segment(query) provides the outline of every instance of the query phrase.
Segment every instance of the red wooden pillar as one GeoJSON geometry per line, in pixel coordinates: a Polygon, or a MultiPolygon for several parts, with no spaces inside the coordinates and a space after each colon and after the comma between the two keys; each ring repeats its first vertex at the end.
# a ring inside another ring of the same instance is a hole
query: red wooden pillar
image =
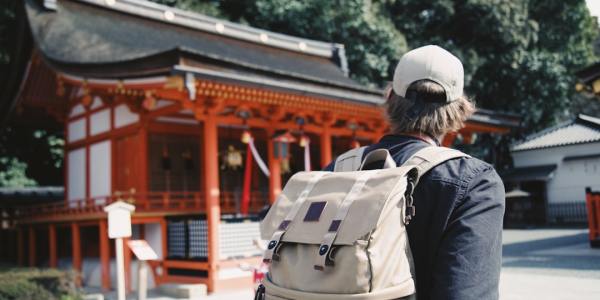
{"type": "Polygon", "coordinates": [[[36,262],[36,241],[35,230],[33,226],[29,226],[28,230],[29,248],[29,265],[30,267],[34,267],[36,262]]]}
{"type": "Polygon", "coordinates": [[[458,134],[457,132],[449,132],[443,137],[442,142],[442,146],[447,147],[453,146],[452,145],[458,134]]]}
{"type": "Polygon", "coordinates": [[[22,227],[18,227],[17,230],[17,258],[18,264],[23,267],[25,263],[25,259],[24,254],[25,249],[24,242],[25,244],[24,236],[24,232],[22,227]]]}
{"type": "Polygon", "coordinates": [[[217,120],[215,114],[210,113],[206,115],[203,128],[203,150],[204,174],[203,174],[205,198],[207,217],[208,239],[208,292],[214,291],[217,277],[219,257],[219,235],[220,215],[219,192],[218,139],[217,120]]]}
{"type": "Polygon", "coordinates": [[[270,173],[269,182],[269,201],[272,205],[275,201],[281,191],[281,168],[280,161],[275,158],[275,149],[273,140],[272,140],[274,132],[273,130],[267,130],[267,134],[268,138],[267,142],[268,148],[268,165],[270,173]]]}
{"type": "MultiPolygon", "coordinates": [[[[163,217],[160,221],[161,231],[161,236],[162,256],[163,261],[168,255],[167,250],[168,252],[167,243],[167,223],[165,219],[163,217]]],[[[159,259],[161,258],[160,256],[159,259]]]]}
{"type": "Polygon", "coordinates": [[[52,269],[57,267],[57,245],[56,228],[54,224],[49,224],[49,229],[48,233],[49,239],[49,265],[52,269]]]}
{"type": "Polygon", "coordinates": [[[326,166],[331,162],[332,158],[332,140],[330,126],[329,124],[325,124],[324,126],[323,124],[323,130],[320,137],[321,167],[325,167],[326,166]]]}
{"type": "Polygon", "coordinates": [[[71,223],[72,241],[72,267],[75,271],[79,273],[77,276],[76,284],[79,285],[81,284],[81,276],[80,274],[82,270],[81,242],[80,229],[79,224],[74,222],[71,223]]]}
{"type": "Polygon", "coordinates": [[[131,282],[131,265],[132,257],[131,252],[128,246],[128,242],[131,238],[123,238],[123,247],[124,259],[125,287],[126,293],[130,293],[132,291],[131,282]]]}
{"type": "Polygon", "coordinates": [[[139,162],[140,176],[139,189],[141,190],[138,192],[144,195],[147,195],[148,189],[149,176],[148,167],[148,132],[146,122],[141,128],[139,132],[139,162]]]}
{"type": "Polygon", "coordinates": [[[110,277],[110,245],[108,235],[107,221],[103,218],[99,223],[99,239],[100,251],[101,273],[101,285],[103,290],[106,291],[110,290],[111,286],[110,277]]]}

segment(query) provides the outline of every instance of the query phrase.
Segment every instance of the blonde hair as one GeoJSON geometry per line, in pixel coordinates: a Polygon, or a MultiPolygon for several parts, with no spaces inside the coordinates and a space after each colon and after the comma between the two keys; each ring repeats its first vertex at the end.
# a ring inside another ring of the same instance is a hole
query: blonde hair
{"type": "MultiPolygon", "coordinates": [[[[445,102],[445,100],[438,102],[424,102],[420,100],[413,100],[397,95],[390,86],[386,90],[386,102],[385,106],[386,114],[391,126],[392,133],[396,134],[401,133],[413,132],[427,134],[433,137],[439,137],[450,132],[457,131],[463,127],[465,122],[475,111],[475,106],[465,95],[451,102],[445,102]]],[[[413,93],[419,94],[420,98],[436,99],[445,99],[445,91],[441,85],[429,80],[419,80],[410,85],[406,94],[413,93]]]]}

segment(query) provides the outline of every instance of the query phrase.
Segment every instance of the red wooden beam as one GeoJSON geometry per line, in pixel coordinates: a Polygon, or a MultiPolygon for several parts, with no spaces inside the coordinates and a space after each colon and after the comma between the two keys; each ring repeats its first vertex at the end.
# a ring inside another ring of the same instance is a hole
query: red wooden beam
{"type": "Polygon", "coordinates": [[[167,257],[168,256],[167,239],[167,223],[163,216],[160,221],[161,231],[161,239],[162,253],[162,257],[163,259],[167,257]]]}

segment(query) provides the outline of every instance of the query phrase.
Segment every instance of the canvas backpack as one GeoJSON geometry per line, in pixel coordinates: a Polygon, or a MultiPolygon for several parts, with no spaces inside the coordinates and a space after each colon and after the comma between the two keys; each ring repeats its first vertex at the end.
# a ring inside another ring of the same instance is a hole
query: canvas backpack
{"type": "Polygon", "coordinates": [[[365,148],[354,149],[341,155],[336,161],[334,172],[320,171],[300,172],[292,176],[260,225],[262,239],[269,240],[263,260],[269,264],[269,270],[257,292],[256,299],[330,299],[397,299],[415,294],[415,286],[413,261],[405,226],[415,214],[412,193],[421,176],[433,167],[449,159],[466,156],[463,152],[443,147],[426,147],[415,154],[398,168],[386,149],[378,149],[370,152],[362,159],[365,148]],[[368,164],[382,161],[384,169],[362,170],[368,164]]]}

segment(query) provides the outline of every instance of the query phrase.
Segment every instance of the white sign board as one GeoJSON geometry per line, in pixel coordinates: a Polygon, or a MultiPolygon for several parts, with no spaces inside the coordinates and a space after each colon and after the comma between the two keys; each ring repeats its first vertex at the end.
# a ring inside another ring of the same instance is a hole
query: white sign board
{"type": "Polygon", "coordinates": [[[107,206],[103,209],[108,213],[108,232],[109,238],[123,238],[132,236],[131,229],[131,213],[135,210],[134,206],[121,201],[119,201],[107,206]]]}
{"type": "Polygon", "coordinates": [[[127,243],[129,247],[135,255],[138,260],[146,261],[147,260],[156,260],[158,259],[158,255],[156,253],[145,240],[131,240],[127,242],[127,243]]]}

